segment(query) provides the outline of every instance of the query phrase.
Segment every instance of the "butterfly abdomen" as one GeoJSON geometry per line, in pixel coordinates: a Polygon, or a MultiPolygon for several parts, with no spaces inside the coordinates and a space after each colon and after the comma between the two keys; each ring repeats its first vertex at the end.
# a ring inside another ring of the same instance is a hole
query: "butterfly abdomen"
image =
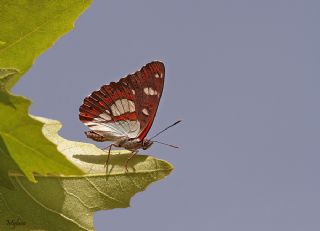
{"type": "Polygon", "coordinates": [[[98,142],[110,141],[109,140],[107,137],[100,135],[93,131],[86,131],[85,134],[87,137],[88,138],[92,139],[98,142]]]}

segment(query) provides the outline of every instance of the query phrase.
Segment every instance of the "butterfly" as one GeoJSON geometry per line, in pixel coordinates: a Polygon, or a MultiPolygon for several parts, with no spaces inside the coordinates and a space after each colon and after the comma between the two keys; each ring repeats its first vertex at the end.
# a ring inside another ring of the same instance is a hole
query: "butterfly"
{"type": "Polygon", "coordinates": [[[100,142],[109,141],[113,143],[108,146],[109,150],[106,163],[106,169],[108,164],[110,153],[112,146],[126,149],[132,152],[126,161],[125,168],[128,173],[127,163],[141,148],[144,150],[148,149],[154,143],[149,139],[145,139],[154,121],[164,87],[165,73],[165,67],[163,63],[159,61],[154,61],[143,66],[140,70],[121,79],[117,82],[111,82],[110,84],[104,85],[98,90],[93,92],[88,96],[84,98],[83,103],[79,109],[79,119],[91,130],[84,133],[90,139],[100,142]]]}

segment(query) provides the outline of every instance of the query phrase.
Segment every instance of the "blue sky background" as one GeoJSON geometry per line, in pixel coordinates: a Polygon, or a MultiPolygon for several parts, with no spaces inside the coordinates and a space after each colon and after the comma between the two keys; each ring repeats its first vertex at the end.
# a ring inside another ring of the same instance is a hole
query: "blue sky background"
{"type": "Polygon", "coordinates": [[[142,230],[163,231],[168,230],[235,231],[283,231],[320,230],[319,139],[320,60],[319,1],[277,0],[260,1],[254,0],[177,1],[117,0],[106,1],[96,0],[88,10],[77,21],[75,30],[61,39],[42,56],[14,88],[14,92],[32,98],[31,113],[60,120],[64,125],[60,134],[69,139],[91,142],[82,134],[86,129],[78,119],[78,109],[84,97],[104,84],[119,78],[138,69],[149,61],[162,60],[166,66],[166,79],[165,88],[156,119],[150,134],[154,133],[177,119],[183,119],[183,123],[160,136],[162,141],[180,145],[181,149],[177,150],[154,144],[148,153],[172,163],[176,168],[168,178],[150,186],[145,192],[137,194],[132,200],[130,208],[97,212],[94,219],[97,230],[142,230]]]}

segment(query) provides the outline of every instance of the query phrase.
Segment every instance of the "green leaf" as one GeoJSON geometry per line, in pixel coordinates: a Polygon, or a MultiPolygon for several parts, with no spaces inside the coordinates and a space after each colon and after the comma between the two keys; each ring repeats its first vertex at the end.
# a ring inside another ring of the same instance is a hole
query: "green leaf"
{"type": "Polygon", "coordinates": [[[36,176],[38,184],[32,184],[19,174],[10,174],[17,190],[13,191],[0,187],[0,218],[0,230],[5,230],[12,227],[8,225],[8,221],[20,221],[21,225],[16,227],[17,230],[59,230],[63,231],[94,230],[93,223],[93,212],[104,209],[124,208],[129,206],[130,198],[136,193],[144,190],[151,183],[161,179],[168,175],[173,168],[169,163],[152,157],[139,155],[134,157],[129,164],[129,173],[125,173],[124,164],[128,155],[128,151],[114,151],[111,157],[110,162],[111,169],[110,173],[106,177],[104,165],[106,158],[106,153],[91,144],[70,141],[62,138],[57,133],[61,126],[60,122],[37,117],[40,120],[45,123],[43,131],[46,136],[57,145],[59,150],[72,162],[87,173],[83,176],[55,177],[36,176]]]}
{"type": "Polygon", "coordinates": [[[0,42],[0,47],[6,44],[5,42],[1,41],[0,42]]]}
{"type": "Polygon", "coordinates": [[[42,175],[51,174],[65,175],[76,174],[81,174],[82,172],[57,151],[56,146],[50,142],[43,136],[42,131],[43,124],[29,116],[28,112],[31,101],[23,97],[10,94],[7,90],[11,88],[18,80],[32,65],[34,61],[40,54],[53,45],[56,40],[74,27],[74,22],[77,18],[90,4],[92,0],[32,0],[22,1],[0,0],[0,115],[0,185],[4,185],[10,188],[10,181],[7,172],[10,170],[16,171],[20,170],[26,175],[29,180],[36,182],[33,173],[37,173],[42,175]]]}
{"type": "Polygon", "coordinates": [[[0,168],[1,166],[0,175],[1,183],[8,186],[10,182],[8,178],[8,171],[12,170],[21,170],[27,177],[33,181],[35,181],[33,174],[34,172],[45,175],[48,174],[81,174],[82,172],[62,155],[58,151],[55,145],[45,138],[42,132],[43,124],[29,116],[28,111],[31,102],[28,100],[20,96],[15,96],[8,93],[5,87],[5,83],[10,81],[10,79],[19,74],[17,70],[13,69],[0,69],[0,154],[0,168]]]}
{"type": "Polygon", "coordinates": [[[20,74],[11,79],[7,86],[9,90],[18,80],[32,65],[36,57],[52,46],[57,39],[74,27],[74,22],[83,11],[91,4],[92,0],[26,0],[24,1],[0,0],[0,68],[15,68],[20,70],[20,74]]]}
{"type": "MultiPolygon", "coordinates": [[[[11,157],[2,137],[0,135],[0,183],[6,187],[11,188],[12,190],[13,186],[8,176],[8,172],[13,169],[17,170],[19,168],[11,157]]],[[[8,80],[13,76],[19,73],[18,72],[18,71],[14,69],[0,69],[0,102],[11,107],[14,107],[11,101],[10,100],[10,96],[6,92],[5,85],[8,80]]],[[[1,127],[1,122],[0,125],[1,127]]]]}

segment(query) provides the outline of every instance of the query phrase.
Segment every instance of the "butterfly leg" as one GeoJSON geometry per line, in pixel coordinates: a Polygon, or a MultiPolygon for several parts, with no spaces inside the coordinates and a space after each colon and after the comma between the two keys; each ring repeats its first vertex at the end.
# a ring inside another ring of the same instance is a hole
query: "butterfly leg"
{"type": "Polygon", "coordinates": [[[106,167],[106,172],[108,175],[108,165],[110,157],[111,149],[113,145],[114,147],[114,144],[111,144],[105,148],[104,149],[104,150],[108,149],[108,153],[106,161],[104,165],[105,169],[106,167]]]}
{"type": "Polygon", "coordinates": [[[136,151],[132,151],[132,152],[128,158],[127,159],[125,165],[125,169],[128,174],[128,163],[130,160],[131,159],[139,152],[136,151]]]}

